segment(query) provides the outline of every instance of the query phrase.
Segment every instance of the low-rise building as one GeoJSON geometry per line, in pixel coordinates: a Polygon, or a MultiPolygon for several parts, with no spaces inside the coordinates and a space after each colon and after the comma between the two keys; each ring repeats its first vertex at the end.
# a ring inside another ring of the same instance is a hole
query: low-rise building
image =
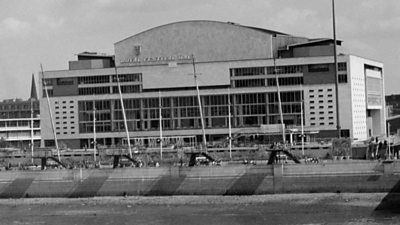
{"type": "Polygon", "coordinates": [[[36,90],[35,80],[32,74],[31,96],[28,100],[14,99],[3,100],[0,104],[0,148],[12,148],[29,149],[33,140],[35,147],[39,147],[41,138],[40,131],[40,108],[36,90]]]}

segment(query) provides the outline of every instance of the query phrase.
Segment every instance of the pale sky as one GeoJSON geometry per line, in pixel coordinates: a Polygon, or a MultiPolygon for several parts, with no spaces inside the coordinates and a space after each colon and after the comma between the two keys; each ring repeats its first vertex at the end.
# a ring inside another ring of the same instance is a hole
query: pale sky
{"type": "MultiPolygon", "coordinates": [[[[189,20],[213,20],[225,22],[229,21],[244,25],[265,28],[295,35],[313,38],[324,37],[332,37],[331,0],[139,0],[0,0],[0,99],[18,98],[29,99],[31,74],[35,74],[37,80],[41,62],[45,70],[64,70],[68,68],[68,61],[77,59],[75,54],[85,51],[93,51],[114,54],[114,43],[130,36],[151,28],[173,22],[189,20]]],[[[400,0],[335,0],[336,12],[337,38],[344,41],[343,45],[348,53],[372,59],[384,63],[386,94],[400,94],[400,77],[396,69],[400,64],[400,0]]]]}

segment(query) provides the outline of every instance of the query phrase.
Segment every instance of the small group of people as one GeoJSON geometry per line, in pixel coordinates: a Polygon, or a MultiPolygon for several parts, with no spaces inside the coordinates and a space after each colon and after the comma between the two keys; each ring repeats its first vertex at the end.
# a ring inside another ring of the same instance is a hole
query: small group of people
{"type": "MultiPolygon", "coordinates": [[[[156,161],[150,160],[147,164],[147,166],[154,167],[159,167],[160,165],[158,161],[156,161]]],[[[143,167],[144,165],[143,161],[139,159],[138,167],[143,167]]]]}
{"type": "Polygon", "coordinates": [[[367,150],[366,155],[366,159],[389,159],[390,157],[389,146],[387,140],[384,140],[383,142],[377,137],[375,138],[371,138],[371,140],[369,141],[367,150]]]}
{"type": "Polygon", "coordinates": [[[306,157],[305,156],[304,161],[306,164],[311,163],[319,163],[320,162],[319,158],[313,157],[306,157]]]}

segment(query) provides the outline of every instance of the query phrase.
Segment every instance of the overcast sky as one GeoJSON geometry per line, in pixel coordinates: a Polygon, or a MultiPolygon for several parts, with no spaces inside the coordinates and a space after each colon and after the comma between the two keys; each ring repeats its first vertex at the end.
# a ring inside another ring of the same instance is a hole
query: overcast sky
{"type": "MultiPolygon", "coordinates": [[[[331,0],[139,0],[0,0],[0,99],[17,98],[28,99],[30,92],[31,73],[37,77],[41,62],[45,70],[63,70],[68,68],[68,61],[76,59],[75,54],[85,51],[94,51],[114,54],[113,43],[145,30],[168,23],[187,20],[203,20],[230,21],[245,25],[266,28],[294,35],[309,37],[332,37],[331,0]]],[[[343,40],[345,49],[349,53],[384,62],[386,94],[400,94],[400,80],[397,69],[400,64],[400,0],[336,0],[337,38],[343,40]]]]}

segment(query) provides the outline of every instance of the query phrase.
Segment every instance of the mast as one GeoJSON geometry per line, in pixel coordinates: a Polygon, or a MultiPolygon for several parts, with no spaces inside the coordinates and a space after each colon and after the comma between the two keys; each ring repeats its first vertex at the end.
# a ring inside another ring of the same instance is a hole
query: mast
{"type": "Polygon", "coordinates": [[[199,89],[197,78],[197,76],[195,64],[195,58],[193,53],[192,55],[192,59],[193,69],[195,84],[197,93],[197,97],[199,106],[200,118],[201,116],[202,133],[204,149],[207,151],[207,145],[205,132],[205,128],[203,114],[201,101],[199,89]]]}
{"type": "Polygon", "coordinates": [[[31,97],[30,101],[31,113],[31,119],[30,123],[31,129],[31,157],[32,155],[31,161],[33,165],[34,159],[33,161],[34,153],[34,136],[33,123],[34,125],[33,120],[34,113],[33,106],[33,100],[31,97]]]}
{"type": "Polygon", "coordinates": [[[303,96],[303,88],[301,84],[300,86],[301,102],[301,139],[302,149],[302,153],[303,157],[305,155],[304,148],[304,127],[303,110],[303,101],[304,103],[303,96]]]}
{"type": "Polygon", "coordinates": [[[96,165],[96,142],[97,144],[96,139],[96,113],[95,102],[93,99],[93,142],[94,148],[93,146],[94,152],[94,162],[96,165]]]}
{"type": "Polygon", "coordinates": [[[332,0],[332,6],[333,28],[334,48],[334,62],[335,80],[335,84],[336,100],[336,104],[337,130],[337,134],[338,138],[341,138],[341,128],[340,124],[339,107],[339,90],[338,85],[339,87],[338,78],[338,65],[337,58],[336,33],[335,14],[335,5],[334,0],[332,0]]]}
{"type": "Polygon", "coordinates": [[[34,115],[33,102],[34,100],[38,100],[36,88],[34,74],[32,73],[31,89],[30,100],[31,118],[30,124],[31,132],[31,153],[32,159],[31,158],[32,165],[34,162],[33,158],[34,156],[34,119],[33,121],[34,115]]]}
{"type": "Polygon", "coordinates": [[[48,105],[49,112],[52,128],[53,133],[56,147],[58,158],[58,159],[61,163],[60,153],[59,149],[58,142],[56,134],[55,129],[53,118],[50,102],[48,92],[46,85],[46,81],[44,77],[44,74],[42,64],[40,64],[42,75],[43,83],[46,94],[46,97],[48,105]]]}
{"type": "Polygon", "coordinates": [[[282,132],[282,139],[284,147],[286,143],[285,125],[283,120],[283,116],[281,100],[280,94],[279,79],[278,80],[276,65],[276,61],[274,53],[273,54],[274,72],[276,83],[277,89],[278,105],[280,117],[282,132]]]}
{"type": "Polygon", "coordinates": [[[162,106],[161,93],[159,90],[159,118],[160,140],[160,160],[162,160],[163,143],[162,128],[162,106]]]}
{"type": "MultiPolygon", "coordinates": [[[[388,128],[387,126],[388,131],[387,133],[388,135],[387,134],[388,138],[388,159],[391,159],[391,153],[390,140],[391,142],[390,137],[390,124],[388,121],[387,125],[388,123],[388,128]]],[[[393,155],[394,157],[394,154],[393,155]]]]}
{"type": "Polygon", "coordinates": [[[231,109],[230,92],[230,88],[228,88],[228,120],[229,136],[229,156],[231,160],[232,158],[232,139],[231,122],[231,109]]]}
{"type": "Polygon", "coordinates": [[[126,135],[128,147],[130,158],[132,158],[132,151],[131,149],[130,138],[127,123],[126,115],[125,111],[124,104],[122,96],[121,87],[119,77],[117,70],[117,66],[115,66],[116,79],[117,79],[118,90],[120,98],[121,107],[124,121],[124,124],[126,135]]]}

